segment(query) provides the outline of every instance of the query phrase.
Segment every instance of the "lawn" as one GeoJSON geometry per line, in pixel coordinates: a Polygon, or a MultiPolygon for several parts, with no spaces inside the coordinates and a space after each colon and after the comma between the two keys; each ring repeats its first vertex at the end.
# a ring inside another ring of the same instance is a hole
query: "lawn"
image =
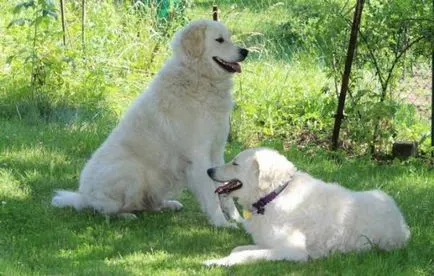
{"type": "MultiPolygon", "coordinates": [[[[250,275],[428,275],[434,274],[434,172],[417,161],[378,164],[367,159],[349,159],[343,156],[332,157],[324,152],[306,150],[302,152],[293,148],[283,149],[279,142],[262,143],[280,150],[301,169],[329,181],[336,181],[355,190],[381,188],[394,197],[402,209],[411,228],[412,238],[406,248],[389,252],[372,251],[367,253],[342,255],[336,254],[324,259],[300,264],[286,261],[257,263],[229,268],[208,268],[201,265],[201,261],[226,255],[236,246],[251,243],[250,237],[241,230],[218,229],[208,225],[206,217],[201,212],[196,201],[188,191],[182,193],[179,198],[186,208],[179,212],[144,212],[134,221],[102,217],[90,211],[79,213],[69,209],[59,209],[49,206],[55,188],[76,188],[79,171],[92,152],[103,140],[113,124],[105,121],[55,122],[34,122],[0,119],[0,156],[0,275],[55,275],[66,274],[89,275],[217,275],[229,274],[250,275]]],[[[227,158],[232,157],[244,147],[234,143],[227,146],[227,158]]]]}
{"type": "MultiPolygon", "coordinates": [[[[378,163],[365,154],[371,139],[373,125],[369,118],[381,118],[370,108],[378,105],[374,100],[379,87],[372,72],[361,66],[355,71],[352,94],[348,97],[346,124],[343,128],[341,139],[347,141],[346,153],[331,153],[324,149],[331,132],[336,103],[333,79],[325,58],[328,50],[342,54],[347,45],[315,43],[312,36],[336,38],[341,29],[334,8],[348,5],[348,1],[255,0],[221,1],[198,0],[182,15],[189,19],[211,18],[211,5],[218,2],[222,20],[230,29],[236,42],[251,51],[235,81],[233,94],[235,103],[231,124],[231,138],[226,148],[227,161],[247,146],[269,146],[285,154],[298,168],[327,181],[334,181],[355,190],[382,189],[394,198],[402,210],[411,229],[412,237],[407,247],[390,252],[374,251],[357,254],[335,254],[327,258],[301,263],[282,261],[257,263],[227,268],[202,266],[202,262],[208,259],[226,256],[234,247],[251,243],[250,237],[241,229],[224,229],[211,227],[192,194],[186,190],[179,197],[185,208],[178,212],[144,212],[134,221],[105,217],[89,211],[79,213],[71,209],[54,208],[49,204],[56,189],[76,189],[80,172],[85,162],[106,137],[130,103],[148,83],[171,53],[168,45],[174,30],[180,27],[184,20],[177,18],[170,29],[160,29],[152,15],[132,9],[127,1],[87,1],[85,46],[82,50],[80,1],[66,1],[67,45],[62,46],[59,20],[43,19],[38,31],[31,25],[7,27],[11,20],[38,15],[31,7],[13,14],[14,7],[21,1],[0,1],[0,9],[5,11],[0,20],[0,275],[328,275],[434,275],[434,171],[426,159],[398,160],[378,163]],[[333,25],[315,24],[321,19],[333,25]]],[[[404,100],[397,99],[386,110],[383,136],[385,150],[393,138],[418,140],[428,130],[429,86],[430,71],[426,60],[414,58],[415,74],[397,75],[396,96],[402,92],[404,100]],[[410,96],[421,102],[418,106],[424,110],[420,116],[415,106],[405,101],[410,96]]],[[[42,2],[54,3],[55,1],[32,1],[42,8],[42,2]]],[[[399,0],[405,4],[413,1],[399,0]]]]}

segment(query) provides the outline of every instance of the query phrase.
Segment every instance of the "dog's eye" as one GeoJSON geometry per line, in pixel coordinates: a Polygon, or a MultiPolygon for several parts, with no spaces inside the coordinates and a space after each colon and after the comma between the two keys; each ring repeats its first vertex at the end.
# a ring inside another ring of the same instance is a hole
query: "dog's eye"
{"type": "Polygon", "coordinates": [[[232,162],[233,167],[234,166],[238,166],[239,164],[234,161],[235,162],[232,162]]]}
{"type": "Polygon", "coordinates": [[[216,42],[223,43],[224,41],[225,40],[221,37],[218,38],[214,40],[218,41],[216,42]]]}

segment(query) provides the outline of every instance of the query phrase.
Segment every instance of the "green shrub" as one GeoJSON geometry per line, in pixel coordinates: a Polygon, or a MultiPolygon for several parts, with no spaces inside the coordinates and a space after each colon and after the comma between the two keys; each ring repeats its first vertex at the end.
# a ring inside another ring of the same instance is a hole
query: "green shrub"
{"type": "MultiPolygon", "coordinates": [[[[190,20],[198,18],[211,18],[211,5],[209,1],[183,1],[181,6],[172,5],[162,21],[156,1],[86,2],[86,13],[84,42],[82,36],[81,1],[66,1],[66,46],[62,42],[59,7],[52,0],[41,0],[18,3],[0,0],[0,9],[4,12],[0,20],[0,117],[69,121],[79,119],[118,118],[129,104],[145,87],[171,53],[168,46],[174,32],[190,20]]],[[[351,2],[340,0],[327,1],[301,0],[234,1],[222,0],[213,2],[220,7],[222,21],[232,30],[234,41],[252,50],[243,66],[243,73],[235,78],[234,96],[235,104],[231,124],[231,139],[243,145],[254,145],[263,140],[278,139],[284,144],[328,146],[332,130],[353,9],[351,2]]],[[[417,92],[419,96],[426,92],[422,88],[428,78],[412,73],[419,70],[426,75],[428,60],[426,55],[431,37],[428,2],[401,0],[392,2],[370,1],[366,3],[361,30],[366,40],[360,39],[345,109],[346,116],[341,131],[341,144],[348,153],[365,154],[375,147],[378,152],[387,152],[395,140],[422,140],[429,129],[428,116],[403,99],[402,94],[417,92]],[[387,85],[384,84],[394,56],[402,50],[404,38],[412,39],[419,36],[424,38],[405,53],[393,69],[387,85]],[[416,20],[405,20],[408,8],[413,9],[416,20]],[[404,87],[402,83],[411,83],[415,86],[404,87]]],[[[429,152],[428,138],[422,142],[423,151],[429,152]]]]}

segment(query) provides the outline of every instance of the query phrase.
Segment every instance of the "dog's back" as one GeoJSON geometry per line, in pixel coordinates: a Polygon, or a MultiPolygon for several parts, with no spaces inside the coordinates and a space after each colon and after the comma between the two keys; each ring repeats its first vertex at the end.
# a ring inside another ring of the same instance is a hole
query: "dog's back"
{"type": "Polygon", "coordinates": [[[376,246],[382,249],[387,250],[402,247],[407,242],[410,237],[410,232],[404,218],[394,200],[387,194],[379,190],[374,190],[363,192],[352,192],[355,198],[354,205],[354,213],[353,224],[349,226],[354,234],[352,238],[356,247],[360,248],[376,246]]]}
{"type": "MultiPolygon", "coordinates": [[[[343,252],[364,250],[377,246],[382,249],[387,250],[402,247],[409,240],[410,232],[402,214],[392,198],[380,190],[361,192],[355,192],[336,184],[327,184],[304,173],[298,172],[295,176],[291,185],[296,185],[289,189],[287,193],[283,193],[281,198],[276,200],[273,210],[269,210],[264,214],[283,218],[282,211],[287,212],[285,221],[276,222],[283,228],[300,231],[304,234],[309,255],[314,258],[328,255],[332,251],[339,251],[343,252]],[[292,208],[281,208],[285,205],[292,208]]],[[[272,216],[268,219],[273,220],[272,216]]]]}

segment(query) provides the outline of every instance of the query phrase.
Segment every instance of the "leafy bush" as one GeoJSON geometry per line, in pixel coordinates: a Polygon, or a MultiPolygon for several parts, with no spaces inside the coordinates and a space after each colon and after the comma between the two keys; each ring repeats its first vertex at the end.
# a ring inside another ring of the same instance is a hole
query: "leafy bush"
{"type": "Polygon", "coordinates": [[[24,116],[28,113],[47,118],[51,116],[56,109],[99,110],[98,112],[113,112],[119,115],[128,101],[138,93],[167,56],[166,40],[183,22],[182,16],[178,21],[173,19],[170,24],[158,22],[158,18],[147,16],[153,7],[140,8],[136,5],[130,6],[115,5],[105,2],[97,3],[90,1],[87,5],[87,15],[85,23],[85,41],[81,41],[81,7],[77,1],[66,2],[66,15],[67,29],[66,46],[62,45],[62,31],[59,20],[59,12],[51,0],[41,0],[20,3],[14,6],[8,2],[1,4],[2,10],[10,11],[5,19],[1,22],[4,26],[8,20],[8,27],[4,32],[7,40],[0,45],[3,50],[1,75],[3,86],[0,92],[1,116],[24,116]]]}
{"type": "MultiPolygon", "coordinates": [[[[0,19],[0,116],[5,117],[56,119],[67,121],[82,116],[87,118],[102,117],[108,114],[118,117],[158,70],[170,53],[168,45],[174,31],[191,19],[211,17],[210,1],[175,1],[178,5],[172,5],[162,21],[156,0],[144,1],[86,2],[85,34],[82,42],[81,1],[66,1],[66,46],[62,41],[62,31],[57,3],[50,0],[39,0],[17,3],[0,0],[0,7],[5,13],[0,19]]],[[[233,32],[235,41],[251,49],[251,53],[243,66],[243,74],[237,76],[234,97],[236,103],[232,117],[231,138],[245,145],[252,145],[263,139],[278,139],[286,143],[304,145],[313,144],[327,147],[331,134],[353,10],[352,2],[343,0],[309,1],[296,0],[238,1],[221,0],[215,2],[221,10],[221,18],[233,32]]],[[[413,87],[404,87],[402,83],[413,83],[419,86],[425,85],[425,77],[412,73],[419,70],[426,73],[432,38],[432,21],[429,2],[404,0],[384,2],[376,0],[367,2],[364,11],[358,48],[345,109],[346,116],[341,133],[342,145],[346,151],[357,154],[388,151],[393,141],[409,139],[419,141],[425,136],[429,128],[426,112],[420,112],[401,95],[420,90],[413,87]],[[414,12],[411,18],[406,17],[410,8],[414,12]],[[420,38],[417,42],[408,47],[411,42],[420,38]],[[421,85],[414,78],[420,79],[421,85]]],[[[423,151],[429,151],[428,139],[423,141],[423,151]]]]}

